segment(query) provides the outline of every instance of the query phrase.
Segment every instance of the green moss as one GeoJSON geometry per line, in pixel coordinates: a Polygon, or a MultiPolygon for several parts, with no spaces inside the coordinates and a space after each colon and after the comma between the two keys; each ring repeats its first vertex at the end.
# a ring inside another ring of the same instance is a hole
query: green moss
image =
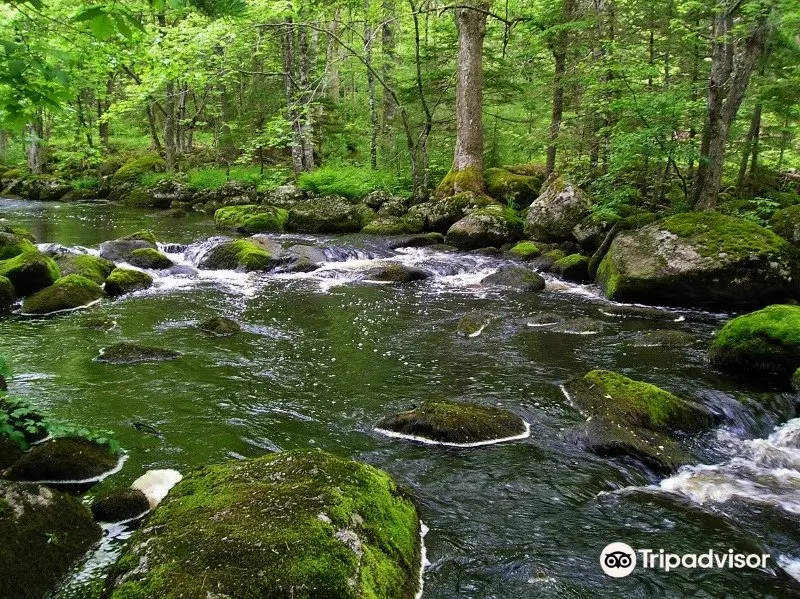
{"type": "Polygon", "coordinates": [[[124,241],[144,241],[152,244],[156,244],[157,240],[155,235],[152,230],[141,230],[121,238],[120,239],[124,241]]]}
{"type": "Polygon", "coordinates": [[[539,176],[529,176],[512,172],[503,168],[491,168],[484,171],[485,188],[488,195],[509,205],[522,206],[528,206],[537,196],[543,182],[543,178],[539,176]]]}
{"type": "Polygon", "coordinates": [[[362,229],[362,233],[377,235],[395,235],[419,233],[423,230],[423,223],[418,220],[410,219],[405,217],[387,216],[382,216],[373,220],[362,229]]]}
{"type": "Polygon", "coordinates": [[[242,270],[246,272],[268,270],[274,266],[280,251],[280,247],[274,247],[265,240],[243,239],[239,239],[217,245],[208,252],[202,262],[203,268],[219,269],[242,270]]]}
{"type": "Polygon", "coordinates": [[[153,278],[147,273],[137,270],[121,268],[115,268],[108,277],[105,282],[105,293],[112,297],[116,297],[124,294],[149,288],[153,283],[153,278]]]}
{"type": "Polygon", "coordinates": [[[800,366],[800,306],[777,304],[734,319],[727,323],[717,335],[709,351],[709,357],[712,364],[733,372],[754,372],[758,373],[788,375],[800,366]]]}
{"type": "Polygon", "coordinates": [[[206,332],[220,336],[230,336],[240,331],[241,327],[236,321],[219,315],[216,315],[205,319],[198,323],[198,328],[206,332]]]}
{"type": "Polygon", "coordinates": [[[139,183],[142,176],[148,173],[163,171],[165,167],[163,159],[156,155],[149,154],[141,157],[128,160],[124,165],[115,172],[111,179],[111,186],[118,186],[133,183],[139,183]]]}
{"type": "Polygon", "coordinates": [[[147,247],[132,250],[129,255],[128,262],[132,265],[140,268],[155,269],[160,269],[171,268],[174,264],[166,255],[154,248],[147,247]]]}
{"type": "Polygon", "coordinates": [[[436,198],[440,198],[452,196],[466,192],[472,192],[480,195],[484,195],[485,186],[482,173],[474,167],[468,167],[460,170],[451,169],[441,182],[437,187],[434,194],[436,198]]]}
{"type": "Polygon", "coordinates": [[[546,284],[544,279],[538,274],[526,268],[515,266],[507,266],[499,269],[494,273],[482,279],[481,284],[485,286],[497,286],[511,288],[523,291],[539,291],[545,288],[546,284]]]}
{"type": "Polygon", "coordinates": [[[794,373],[791,380],[792,386],[793,388],[796,392],[800,392],[800,368],[797,369],[794,373]]]}
{"type": "Polygon", "coordinates": [[[110,261],[100,257],[87,254],[59,254],[53,258],[59,267],[62,276],[73,274],[80,275],[94,282],[100,286],[114,269],[114,264],[110,261]]]}
{"type": "Polygon", "coordinates": [[[37,444],[10,468],[6,474],[7,479],[21,481],[70,481],[85,480],[106,473],[117,465],[118,458],[105,447],[82,437],[63,437],[37,444]]]}
{"type": "Polygon", "coordinates": [[[149,501],[141,490],[129,488],[118,488],[105,493],[97,498],[92,504],[91,509],[94,518],[99,522],[106,522],[111,523],[125,521],[140,516],[150,509],[149,501]]]}
{"type": "Polygon", "coordinates": [[[255,205],[225,206],[214,213],[215,226],[222,228],[232,228],[250,234],[272,232],[280,232],[284,230],[288,221],[289,214],[288,210],[271,206],[255,205]]]}
{"type": "Polygon", "coordinates": [[[540,255],[542,251],[531,241],[521,241],[509,250],[509,254],[516,258],[523,260],[530,260],[540,255]]]}
{"type": "Polygon", "coordinates": [[[121,202],[127,206],[144,208],[156,206],[156,202],[151,192],[147,188],[141,187],[137,187],[124,194],[121,202]]]}
{"type": "Polygon", "coordinates": [[[589,263],[590,259],[586,256],[576,253],[559,259],[554,262],[553,271],[560,276],[568,280],[582,283],[588,281],[589,277],[589,263]]]}
{"type": "Polygon", "coordinates": [[[99,355],[95,360],[96,362],[118,364],[130,364],[144,362],[148,362],[167,361],[176,359],[180,357],[180,353],[173,350],[139,344],[124,342],[119,342],[102,349],[99,355]]]}
{"type": "Polygon", "coordinates": [[[0,276],[0,312],[4,311],[11,307],[14,303],[17,295],[12,283],[8,278],[0,276]]]}
{"type": "Polygon", "coordinates": [[[0,260],[6,260],[27,252],[33,252],[37,251],[36,246],[28,239],[9,231],[0,231],[0,260]]]}
{"type": "Polygon", "coordinates": [[[460,335],[467,337],[474,337],[480,334],[490,321],[490,316],[482,312],[471,312],[465,315],[458,321],[457,330],[460,335]]]}
{"type": "Polygon", "coordinates": [[[207,467],[184,478],[150,517],[146,527],[136,532],[106,581],[111,599],[139,597],[202,597],[208,592],[231,597],[361,599],[411,599],[417,591],[420,560],[419,521],[414,503],[387,474],[367,465],[338,458],[321,452],[289,451],[261,458],[207,467]]]}
{"type": "Polygon", "coordinates": [[[29,314],[46,314],[64,310],[72,310],[92,303],[103,297],[103,289],[96,283],[86,278],[76,274],[71,274],[57,280],[54,284],[26,298],[22,305],[22,312],[29,314]]]}
{"type": "Polygon", "coordinates": [[[566,253],[560,249],[552,249],[545,252],[543,256],[550,258],[552,258],[554,262],[561,260],[567,257],[566,253]]]}
{"type": "Polygon", "coordinates": [[[771,226],[775,233],[790,242],[796,244],[800,244],[800,205],[795,205],[775,212],[770,222],[771,226]]]}
{"type": "Polygon", "coordinates": [[[60,271],[57,264],[50,258],[35,250],[29,251],[9,259],[0,261],[0,277],[5,277],[12,283],[17,293],[22,296],[27,296],[53,284],[60,276],[60,271]]]}

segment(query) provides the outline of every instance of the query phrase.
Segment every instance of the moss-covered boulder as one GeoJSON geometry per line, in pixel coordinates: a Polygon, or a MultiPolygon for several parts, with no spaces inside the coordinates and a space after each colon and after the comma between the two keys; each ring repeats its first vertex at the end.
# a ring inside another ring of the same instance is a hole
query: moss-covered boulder
{"type": "Polygon", "coordinates": [[[485,170],[484,175],[485,189],[487,194],[493,198],[507,205],[520,207],[529,206],[537,197],[544,181],[543,176],[539,175],[531,176],[513,172],[504,168],[490,168],[485,170]]]}
{"type": "Polygon", "coordinates": [[[60,580],[70,569],[102,535],[102,529],[92,520],[90,512],[79,499],[43,486],[23,484],[0,480],[0,537],[3,541],[0,545],[0,588],[5,599],[29,599],[49,596],[60,580]]]}
{"type": "Polygon", "coordinates": [[[481,284],[485,286],[496,287],[503,287],[525,291],[539,291],[545,289],[545,280],[538,274],[526,268],[515,266],[504,266],[494,273],[482,279],[481,284]]]}
{"type": "Polygon", "coordinates": [[[543,187],[542,192],[529,208],[526,220],[526,230],[534,239],[550,242],[555,242],[574,239],[572,230],[590,214],[592,202],[589,196],[578,187],[557,176],[551,176],[543,187]]]}
{"type": "Polygon", "coordinates": [[[0,472],[8,468],[12,465],[22,456],[23,452],[22,448],[19,443],[12,439],[8,436],[0,435],[0,472]]]}
{"type": "Polygon", "coordinates": [[[552,272],[564,279],[579,283],[586,283],[589,279],[589,257],[578,254],[573,254],[556,260],[553,265],[552,272]]]}
{"type": "Polygon", "coordinates": [[[492,204],[485,207],[474,210],[453,224],[448,230],[446,236],[446,243],[462,250],[470,250],[488,247],[498,247],[516,241],[522,234],[522,221],[511,208],[498,204],[492,204]]]}
{"type": "Polygon", "coordinates": [[[157,362],[173,360],[179,358],[181,354],[177,351],[156,347],[140,344],[125,342],[120,342],[101,349],[99,355],[95,360],[96,362],[116,364],[129,364],[145,362],[157,362]]]}
{"type": "Polygon", "coordinates": [[[398,263],[387,263],[369,268],[364,274],[364,280],[389,283],[397,284],[401,284],[424,280],[430,277],[430,273],[421,269],[408,266],[398,263]]]}
{"type": "Polygon", "coordinates": [[[104,289],[107,295],[111,297],[117,297],[129,293],[146,289],[152,286],[153,282],[153,278],[147,273],[138,270],[121,268],[115,268],[110,274],[105,282],[104,289]]]}
{"type": "Polygon", "coordinates": [[[161,172],[165,170],[165,163],[159,156],[151,154],[130,159],[114,173],[109,182],[110,188],[110,199],[137,205],[149,205],[150,194],[142,188],[141,179],[143,175],[155,172],[161,172]],[[144,195],[147,195],[148,201],[143,201],[144,195]]]}
{"type": "Polygon", "coordinates": [[[474,311],[468,313],[461,317],[457,325],[457,331],[459,335],[466,337],[478,337],[489,323],[492,318],[487,313],[480,311],[474,311]]]}
{"type": "Polygon", "coordinates": [[[522,418],[507,410],[497,407],[465,402],[456,402],[441,400],[428,400],[421,406],[405,412],[382,419],[376,424],[376,429],[385,434],[417,438],[418,440],[450,445],[478,445],[524,437],[528,431],[528,426],[522,418]]]}
{"type": "Polygon", "coordinates": [[[166,499],[135,534],[107,577],[105,597],[124,599],[136,597],[277,597],[344,599],[412,599],[418,591],[421,560],[420,525],[414,501],[387,474],[373,467],[320,452],[288,451],[257,459],[237,461],[205,468],[191,474],[171,490],[166,499]]]}
{"type": "Polygon", "coordinates": [[[250,204],[239,206],[229,206],[218,209],[214,214],[215,225],[219,228],[233,229],[248,234],[275,232],[280,232],[284,230],[288,221],[289,212],[285,209],[272,206],[250,204]]]}
{"type": "Polygon", "coordinates": [[[391,198],[384,202],[377,210],[378,216],[385,217],[392,216],[399,217],[405,215],[409,207],[409,201],[402,198],[391,198]]]}
{"type": "Polygon", "coordinates": [[[219,336],[230,336],[240,331],[241,327],[238,322],[232,319],[218,315],[215,315],[208,318],[204,319],[197,324],[198,328],[208,333],[219,336]]]}
{"type": "Polygon", "coordinates": [[[620,374],[602,370],[595,370],[582,377],[569,380],[564,386],[569,398],[582,413],[587,416],[587,447],[593,452],[603,456],[632,456],[658,471],[672,472],[681,465],[691,461],[691,456],[681,444],[678,436],[699,432],[713,425],[713,414],[702,405],[678,397],[651,384],[633,380],[620,374]]]}
{"type": "Polygon", "coordinates": [[[65,437],[54,439],[35,445],[7,471],[6,476],[9,480],[47,482],[77,482],[95,479],[113,469],[118,464],[118,456],[113,455],[107,447],[81,437],[65,437]]]}
{"type": "Polygon", "coordinates": [[[455,223],[472,211],[493,204],[497,202],[483,194],[466,191],[452,196],[436,197],[424,203],[413,206],[409,209],[407,217],[416,221],[421,222],[424,229],[437,232],[444,233],[455,223]]]}
{"type": "Polygon", "coordinates": [[[379,216],[364,227],[362,232],[366,234],[379,235],[398,235],[418,233],[422,232],[423,228],[423,223],[420,219],[416,219],[396,216],[379,216]]]}
{"type": "Polygon", "coordinates": [[[537,257],[541,254],[541,251],[535,243],[531,241],[520,241],[511,248],[508,252],[511,257],[525,261],[531,260],[537,257]]]}
{"type": "Polygon", "coordinates": [[[796,244],[800,244],[800,205],[795,205],[775,212],[771,219],[770,223],[774,232],[791,243],[796,244]]]}
{"type": "Polygon", "coordinates": [[[168,258],[165,254],[158,250],[150,247],[146,247],[132,250],[129,254],[127,261],[132,265],[141,268],[159,270],[165,269],[174,266],[174,262],[168,258]]]}
{"type": "Polygon", "coordinates": [[[597,271],[596,281],[609,299],[622,302],[682,306],[728,306],[763,305],[797,296],[800,288],[796,274],[793,250],[789,243],[774,233],[748,220],[707,212],[676,214],[640,229],[617,235],[597,271]]]}
{"type": "Polygon", "coordinates": [[[114,265],[111,261],[101,257],[88,254],[61,253],[52,257],[58,266],[62,276],[73,274],[79,275],[88,279],[101,286],[114,269],[114,265]]]}
{"type": "Polygon", "coordinates": [[[7,277],[0,276],[0,312],[6,311],[14,305],[17,295],[12,283],[7,277]]]}
{"type": "Polygon", "coordinates": [[[0,276],[9,280],[19,296],[28,296],[51,285],[59,278],[61,274],[57,265],[52,259],[36,250],[22,253],[12,258],[0,261],[0,276]]]}
{"type": "Polygon", "coordinates": [[[353,204],[342,198],[335,196],[327,196],[299,202],[290,208],[286,228],[291,231],[313,233],[342,233],[359,232],[369,223],[377,217],[376,212],[364,204],[353,204]]]}
{"type": "Polygon", "coordinates": [[[709,358],[712,364],[723,369],[738,373],[753,373],[789,375],[800,366],[800,307],[792,305],[773,305],[761,310],[735,318],[726,324],[715,338],[709,351],[709,358]]]}
{"type": "Polygon", "coordinates": [[[0,231],[0,260],[5,260],[27,252],[35,252],[37,248],[30,240],[25,237],[9,231],[0,231]]]}
{"type": "Polygon", "coordinates": [[[48,314],[63,311],[72,310],[92,304],[104,297],[103,289],[96,283],[86,278],[76,274],[71,274],[59,279],[52,285],[27,297],[22,304],[22,312],[26,314],[48,314]]]}
{"type": "Polygon", "coordinates": [[[141,490],[130,488],[118,488],[107,492],[99,496],[91,505],[91,511],[96,521],[106,523],[114,523],[132,520],[148,512],[150,508],[149,500],[141,490]]]}
{"type": "Polygon", "coordinates": [[[270,239],[254,237],[245,239],[238,239],[225,242],[211,248],[201,260],[199,266],[204,269],[221,270],[237,270],[247,272],[269,270],[279,264],[282,251],[281,245],[270,239]]]}
{"type": "Polygon", "coordinates": [[[126,262],[130,263],[132,251],[143,249],[148,249],[157,250],[156,238],[152,231],[146,230],[142,230],[115,240],[112,240],[101,243],[99,249],[100,256],[113,262],[126,262]]]}

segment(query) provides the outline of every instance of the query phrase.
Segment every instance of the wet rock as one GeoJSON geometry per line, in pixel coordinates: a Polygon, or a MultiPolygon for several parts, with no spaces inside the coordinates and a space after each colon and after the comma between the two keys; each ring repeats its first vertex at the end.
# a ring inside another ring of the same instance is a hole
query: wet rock
{"type": "Polygon", "coordinates": [[[525,268],[514,266],[504,266],[494,273],[486,277],[481,280],[481,285],[486,286],[497,286],[510,288],[528,292],[533,291],[539,291],[545,289],[545,281],[541,276],[525,268]]]}
{"type": "Polygon", "coordinates": [[[690,455],[679,442],[678,435],[696,433],[713,425],[713,414],[702,405],[682,399],[653,385],[633,380],[614,372],[596,370],[589,372],[586,376],[568,381],[564,386],[571,400],[589,419],[587,423],[587,449],[602,456],[631,456],[661,472],[673,472],[681,465],[693,461],[690,455]]]}
{"type": "Polygon", "coordinates": [[[527,216],[526,223],[527,232],[535,239],[539,239],[543,241],[560,241],[573,239],[573,228],[590,215],[592,202],[588,195],[581,189],[558,176],[552,176],[545,184],[540,195],[530,206],[527,216]]]}
{"type": "Polygon", "coordinates": [[[721,306],[762,305],[796,296],[799,290],[791,244],[770,231],[750,221],[709,212],[695,212],[672,216],[637,230],[618,234],[598,269],[596,280],[608,298],[618,302],[682,306],[721,306]]]}
{"type": "Polygon", "coordinates": [[[64,437],[54,439],[35,445],[7,471],[6,476],[9,480],[47,482],[71,482],[84,481],[98,477],[113,469],[118,464],[118,457],[112,454],[107,447],[81,437],[64,437]]]}
{"type": "Polygon", "coordinates": [[[674,312],[659,308],[629,305],[609,305],[600,306],[599,310],[603,315],[613,317],[675,322],[684,320],[684,317],[674,312]]]}
{"type": "Polygon", "coordinates": [[[335,196],[326,196],[305,201],[294,205],[289,211],[287,229],[291,231],[313,233],[338,233],[359,232],[377,216],[373,210],[364,204],[353,204],[342,198],[335,196]]]}
{"type": "Polygon", "coordinates": [[[150,247],[132,250],[129,255],[127,261],[133,266],[140,268],[159,270],[167,269],[175,265],[164,253],[150,247]]]}
{"type": "Polygon", "coordinates": [[[579,254],[572,254],[554,262],[552,270],[557,275],[566,280],[578,283],[584,283],[589,281],[589,258],[579,254]]]}
{"type": "Polygon", "coordinates": [[[537,197],[544,181],[543,175],[530,176],[525,174],[512,172],[506,168],[489,168],[484,171],[484,179],[487,195],[510,206],[529,206],[537,197]]]}
{"type": "Polygon", "coordinates": [[[101,243],[99,249],[100,256],[113,262],[130,262],[132,252],[141,249],[150,249],[157,250],[156,240],[154,235],[151,231],[143,230],[121,238],[101,243]]]}
{"type": "Polygon", "coordinates": [[[97,256],[87,254],[59,253],[52,257],[58,266],[62,276],[73,274],[79,275],[101,286],[114,269],[113,262],[97,256]]]}
{"type": "Polygon", "coordinates": [[[17,295],[13,285],[7,277],[0,276],[0,313],[7,311],[14,305],[17,295]]]}
{"type": "Polygon", "coordinates": [[[43,486],[23,484],[0,480],[0,538],[4,539],[0,546],[0,586],[4,597],[12,599],[49,597],[59,581],[69,570],[102,535],[102,530],[92,519],[88,509],[78,499],[43,486]]]}
{"type": "Polygon", "coordinates": [[[471,255],[490,256],[494,257],[502,255],[502,251],[496,247],[483,247],[468,251],[471,255]]]}
{"type": "Polygon", "coordinates": [[[428,233],[424,234],[410,235],[409,236],[393,241],[389,245],[389,249],[396,249],[406,247],[426,247],[444,243],[444,236],[440,233],[428,233]]]}
{"type": "MultiPolygon", "coordinates": [[[[186,201],[192,198],[192,193],[185,184],[171,179],[166,179],[157,182],[148,189],[147,201],[143,205],[152,207],[165,209],[170,207],[175,201],[186,201]]],[[[131,203],[127,201],[124,203],[131,203]]]]}
{"type": "Polygon", "coordinates": [[[142,491],[130,488],[118,488],[105,493],[96,499],[91,506],[91,511],[96,521],[106,523],[114,523],[132,520],[141,516],[150,510],[150,505],[148,499],[142,491]]]}
{"type": "Polygon", "coordinates": [[[423,229],[422,222],[418,220],[410,219],[405,217],[383,216],[379,216],[364,227],[362,232],[366,234],[381,235],[398,235],[414,233],[421,233],[423,229]]]}
{"type": "Polygon", "coordinates": [[[32,294],[51,285],[59,278],[61,274],[57,265],[53,260],[36,250],[26,252],[5,260],[0,261],[0,276],[9,280],[17,294],[24,297],[32,294]]]}
{"type": "Polygon", "coordinates": [[[566,254],[561,249],[549,249],[542,255],[534,258],[530,260],[530,267],[539,272],[551,272],[554,268],[557,261],[566,257],[566,254]]]}
{"type": "Polygon", "coordinates": [[[198,323],[198,328],[206,332],[219,336],[230,336],[240,331],[241,327],[235,320],[218,315],[216,315],[203,320],[198,323]]]}
{"type": "Polygon", "coordinates": [[[531,316],[527,321],[527,326],[534,327],[547,327],[562,323],[565,321],[564,317],[558,314],[544,312],[531,316]]]}
{"type": "Polygon", "coordinates": [[[633,345],[637,347],[687,347],[694,344],[695,338],[690,334],[682,331],[670,330],[657,330],[655,331],[648,331],[634,339],[633,345]]]}
{"type": "Polygon", "coordinates": [[[221,243],[208,251],[199,264],[200,268],[216,270],[222,269],[229,270],[237,270],[246,272],[270,270],[279,264],[282,251],[280,244],[270,239],[253,237],[245,239],[238,239],[221,243]]]}
{"type": "Polygon", "coordinates": [[[126,342],[119,342],[105,348],[101,349],[100,354],[94,361],[115,364],[130,364],[144,362],[156,362],[173,360],[180,357],[180,353],[176,351],[162,348],[126,342]]]}
{"type": "Polygon", "coordinates": [[[537,245],[531,241],[521,241],[512,247],[508,252],[511,257],[525,261],[531,260],[539,256],[541,252],[537,245]]]}
{"type": "Polygon", "coordinates": [[[376,425],[377,430],[417,437],[436,442],[450,444],[461,444],[484,443],[524,435],[527,430],[526,424],[518,415],[497,407],[464,402],[456,402],[440,400],[428,400],[420,407],[380,420],[376,425]]]}
{"type": "Polygon", "coordinates": [[[177,205],[174,201],[170,204],[171,208],[162,212],[157,215],[160,218],[182,218],[187,216],[188,214],[186,210],[189,207],[186,202],[178,202],[177,205]]]}
{"type": "Polygon", "coordinates": [[[465,337],[478,337],[490,321],[490,316],[483,312],[475,311],[465,314],[459,321],[457,327],[458,334],[465,337]]]}
{"type": "Polygon", "coordinates": [[[289,451],[261,458],[231,462],[198,470],[181,481],[134,535],[106,579],[105,596],[115,599],[127,597],[205,597],[211,588],[216,596],[281,597],[322,597],[340,599],[369,596],[384,599],[413,599],[419,586],[420,550],[419,520],[413,500],[387,474],[370,466],[313,451],[289,451]]]}
{"type": "Polygon", "coordinates": [[[219,208],[214,214],[215,225],[219,228],[233,229],[248,234],[275,232],[280,232],[285,229],[289,214],[286,209],[263,205],[243,205],[219,208]]]}
{"type": "Polygon", "coordinates": [[[419,219],[425,229],[445,233],[452,225],[472,211],[496,203],[487,196],[468,191],[464,191],[455,195],[435,198],[423,203],[411,207],[408,212],[408,217],[419,219]]]}
{"type": "Polygon", "coordinates": [[[312,246],[304,245],[293,245],[287,251],[286,256],[289,261],[288,265],[282,267],[283,272],[309,272],[317,269],[323,265],[328,259],[323,249],[312,246]]]}
{"type": "Polygon", "coordinates": [[[600,246],[604,240],[608,231],[611,227],[611,222],[599,222],[594,214],[585,218],[572,229],[572,236],[582,249],[590,253],[595,252],[600,246]]]}
{"type": "Polygon", "coordinates": [[[37,249],[30,239],[11,231],[4,231],[0,230],[0,260],[6,260],[27,252],[35,252],[37,249]]]}
{"type": "Polygon", "coordinates": [[[12,465],[22,456],[23,452],[22,448],[18,443],[7,436],[0,436],[0,471],[7,469],[12,465]]]}
{"type": "Polygon", "coordinates": [[[581,335],[590,335],[597,334],[602,331],[603,327],[602,323],[593,319],[584,317],[580,317],[574,319],[568,320],[560,324],[555,330],[562,333],[581,335]]]}
{"type": "Polygon", "coordinates": [[[735,318],[726,324],[715,338],[709,351],[709,359],[713,365],[734,373],[776,374],[788,376],[800,366],[800,307],[792,305],[773,305],[761,310],[735,318]]]}
{"type": "Polygon", "coordinates": [[[456,222],[447,230],[446,243],[462,250],[469,250],[491,246],[498,247],[518,239],[522,232],[522,222],[517,216],[512,209],[498,204],[494,204],[474,210],[456,222]]]}
{"type": "Polygon", "coordinates": [[[115,268],[108,277],[105,282],[104,289],[107,295],[111,297],[117,297],[129,293],[146,289],[152,286],[153,282],[153,277],[144,272],[137,270],[121,268],[115,268]]]}
{"type": "Polygon", "coordinates": [[[103,289],[96,283],[86,278],[76,274],[71,274],[57,280],[54,284],[27,297],[22,303],[22,312],[26,314],[38,314],[42,315],[62,311],[75,309],[89,305],[104,297],[103,289]]]}
{"type": "Polygon", "coordinates": [[[387,282],[397,284],[401,284],[428,279],[430,275],[427,271],[397,263],[388,263],[373,267],[365,271],[364,279],[370,281],[387,282]]]}
{"type": "Polygon", "coordinates": [[[117,321],[108,316],[92,316],[83,319],[79,322],[78,327],[85,330],[108,331],[117,327],[117,321]]]}

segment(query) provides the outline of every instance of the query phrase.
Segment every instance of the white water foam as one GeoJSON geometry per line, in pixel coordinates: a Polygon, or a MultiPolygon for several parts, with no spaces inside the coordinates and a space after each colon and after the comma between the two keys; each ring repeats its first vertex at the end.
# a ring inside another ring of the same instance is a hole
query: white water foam
{"type": "Polygon", "coordinates": [[[496,439],[467,443],[462,443],[439,441],[419,436],[397,432],[376,427],[373,430],[378,433],[388,437],[414,441],[430,445],[436,445],[463,448],[470,448],[497,444],[517,440],[524,439],[530,436],[530,424],[523,420],[525,430],[522,434],[496,439]]]}
{"type": "Polygon", "coordinates": [[[421,599],[423,595],[424,585],[424,575],[425,569],[431,564],[427,558],[427,552],[424,540],[430,529],[420,520],[420,560],[419,583],[419,588],[415,596],[415,599],[421,599]]]}

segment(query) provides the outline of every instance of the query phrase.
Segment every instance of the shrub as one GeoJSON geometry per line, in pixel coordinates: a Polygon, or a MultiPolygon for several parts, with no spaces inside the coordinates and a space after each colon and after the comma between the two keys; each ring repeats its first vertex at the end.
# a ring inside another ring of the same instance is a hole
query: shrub
{"type": "Polygon", "coordinates": [[[351,199],[360,198],[375,190],[382,190],[394,194],[401,194],[407,192],[394,174],[384,171],[377,171],[364,167],[360,167],[337,165],[332,165],[320,168],[310,173],[302,173],[298,180],[298,186],[303,189],[321,195],[337,195],[351,199]]]}

